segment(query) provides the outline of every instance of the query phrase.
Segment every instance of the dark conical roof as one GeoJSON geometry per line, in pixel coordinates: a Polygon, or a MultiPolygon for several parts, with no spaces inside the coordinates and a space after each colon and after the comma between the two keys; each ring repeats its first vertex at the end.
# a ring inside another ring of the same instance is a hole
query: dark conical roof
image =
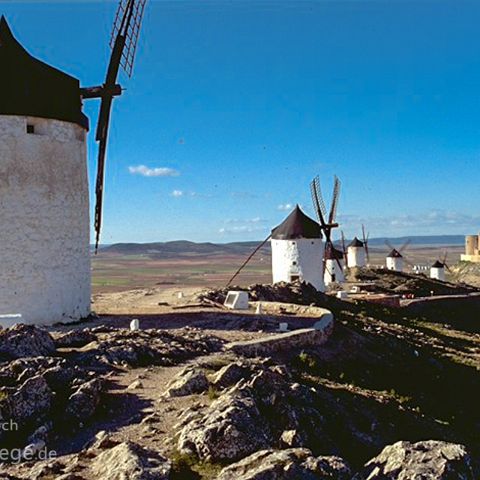
{"type": "Polygon", "coordinates": [[[342,260],[344,259],[344,255],[343,251],[336,249],[333,245],[329,244],[328,244],[325,249],[325,253],[324,258],[327,260],[342,260]]]}
{"type": "Polygon", "coordinates": [[[32,57],[20,44],[14,37],[3,15],[0,20],[0,115],[13,115],[30,116],[54,119],[76,123],[88,129],[88,121],[82,111],[79,81],[72,77],[32,57]]]}
{"type": "Polygon", "coordinates": [[[354,237],[354,238],[350,244],[349,243],[348,247],[362,247],[364,246],[363,242],[362,242],[356,237],[354,237]]]}
{"type": "Polygon", "coordinates": [[[403,257],[399,251],[394,248],[388,255],[387,258],[403,258],[403,257]]]}
{"type": "Polygon", "coordinates": [[[444,264],[437,260],[432,266],[431,268],[444,268],[444,264]]]}
{"type": "Polygon", "coordinates": [[[322,238],[321,228],[319,224],[302,212],[299,206],[297,205],[287,218],[278,226],[272,230],[272,239],[285,240],[307,238],[322,238]]]}

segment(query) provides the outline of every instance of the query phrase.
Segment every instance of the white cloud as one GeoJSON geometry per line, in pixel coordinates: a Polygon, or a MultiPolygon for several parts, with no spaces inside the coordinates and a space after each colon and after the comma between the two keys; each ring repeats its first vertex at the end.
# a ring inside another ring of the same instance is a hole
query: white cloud
{"type": "Polygon", "coordinates": [[[236,234],[249,233],[265,231],[265,227],[258,225],[236,225],[238,226],[224,227],[223,227],[219,229],[219,233],[224,234],[236,234]]]}
{"type": "Polygon", "coordinates": [[[224,234],[245,234],[257,232],[265,232],[268,230],[267,226],[268,220],[262,218],[258,216],[253,218],[243,219],[238,219],[236,218],[224,220],[225,226],[219,229],[219,233],[224,234]]]}
{"type": "Polygon", "coordinates": [[[170,195],[177,198],[183,197],[202,198],[212,198],[213,196],[214,195],[199,193],[194,191],[190,191],[180,190],[177,189],[172,191],[170,195]]]}
{"type": "Polygon", "coordinates": [[[284,203],[286,204],[279,204],[277,208],[279,210],[284,211],[288,211],[292,209],[293,208],[293,204],[289,203],[284,203]]]}
{"type": "Polygon", "coordinates": [[[136,174],[141,175],[147,177],[169,177],[181,175],[178,171],[174,169],[166,167],[160,167],[150,168],[144,165],[139,165],[137,166],[129,166],[128,169],[131,174],[136,174]]]}
{"type": "Polygon", "coordinates": [[[461,234],[470,232],[476,232],[480,223],[480,215],[474,215],[451,211],[436,210],[414,214],[404,214],[387,216],[339,215],[338,220],[342,229],[359,232],[362,224],[365,224],[365,228],[370,231],[372,235],[378,236],[396,234],[408,235],[415,234],[420,235],[458,233],[461,234]]]}
{"type": "Polygon", "coordinates": [[[225,223],[230,224],[254,224],[265,223],[268,221],[267,220],[257,216],[257,217],[252,218],[248,219],[237,219],[235,218],[231,219],[227,219],[226,218],[225,223]]]}

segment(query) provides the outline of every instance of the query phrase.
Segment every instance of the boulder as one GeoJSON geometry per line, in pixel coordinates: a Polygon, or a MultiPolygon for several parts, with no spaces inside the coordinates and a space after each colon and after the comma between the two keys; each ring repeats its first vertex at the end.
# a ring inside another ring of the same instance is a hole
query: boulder
{"type": "Polygon", "coordinates": [[[241,362],[236,362],[223,366],[219,371],[215,373],[212,379],[212,385],[217,388],[226,388],[230,387],[234,385],[239,381],[244,378],[249,374],[249,368],[241,362]]]}
{"type": "Polygon", "coordinates": [[[429,440],[413,443],[402,441],[397,442],[384,448],[380,454],[369,461],[362,470],[355,476],[353,480],[416,480],[421,479],[430,480],[475,480],[471,464],[471,460],[464,446],[457,444],[440,441],[429,440]]]}
{"type": "Polygon", "coordinates": [[[238,462],[223,469],[216,480],[340,480],[350,480],[351,472],[349,467],[340,457],[314,457],[310,450],[302,448],[293,448],[284,450],[265,450],[259,451],[238,462]]]}
{"type": "Polygon", "coordinates": [[[158,455],[152,454],[146,451],[135,444],[130,442],[124,442],[110,449],[104,451],[96,457],[92,464],[92,478],[115,480],[168,480],[171,469],[171,465],[169,461],[158,455]]]}
{"type": "Polygon", "coordinates": [[[20,428],[26,423],[31,422],[36,423],[43,419],[50,410],[53,398],[53,394],[44,378],[40,376],[35,376],[28,379],[16,389],[3,389],[3,399],[0,404],[0,410],[6,417],[17,423],[20,428]]]}
{"type": "Polygon", "coordinates": [[[166,396],[173,397],[185,396],[197,393],[201,393],[208,389],[209,383],[203,370],[193,366],[187,366],[176,375],[169,384],[165,393],[166,396]]]}
{"type": "Polygon", "coordinates": [[[0,330],[0,359],[9,360],[26,357],[49,356],[55,352],[55,345],[53,340],[48,332],[32,325],[18,324],[4,330],[0,330]]]}
{"type": "Polygon", "coordinates": [[[81,422],[92,416],[100,400],[100,396],[103,385],[102,379],[96,378],[81,385],[68,399],[66,409],[66,418],[81,422]]]}
{"type": "Polygon", "coordinates": [[[271,441],[267,426],[263,420],[254,400],[246,391],[239,392],[225,393],[211,404],[210,408],[205,412],[194,412],[190,414],[190,418],[185,422],[178,439],[178,450],[182,453],[193,454],[204,460],[215,461],[235,461],[269,445],[271,441]]]}

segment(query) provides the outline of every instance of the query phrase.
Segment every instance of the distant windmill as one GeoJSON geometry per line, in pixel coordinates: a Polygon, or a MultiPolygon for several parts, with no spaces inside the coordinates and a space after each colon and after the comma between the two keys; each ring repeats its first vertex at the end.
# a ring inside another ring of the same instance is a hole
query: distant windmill
{"type": "Polygon", "coordinates": [[[362,223],[362,235],[363,241],[359,240],[356,236],[347,247],[347,266],[350,268],[361,267],[365,267],[367,263],[370,260],[368,247],[368,243],[369,233],[366,234],[364,225],[362,223]]]}
{"type": "Polygon", "coordinates": [[[386,258],[386,265],[387,269],[393,271],[402,272],[404,268],[404,263],[411,265],[406,259],[404,253],[411,241],[409,238],[400,248],[396,248],[387,240],[385,240],[385,244],[390,250],[390,251],[386,258]]]}
{"type": "MultiPolygon", "coordinates": [[[[314,208],[318,221],[325,236],[325,252],[330,252],[329,256],[331,256],[332,263],[336,263],[339,270],[343,273],[343,266],[341,262],[341,257],[335,253],[336,249],[334,248],[331,233],[333,229],[339,226],[336,222],[336,217],[340,192],[341,183],[338,177],[334,176],[334,185],[330,210],[327,217],[327,211],[321,190],[319,176],[316,176],[312,181],[310,185],[312,199],[314,208]]],[[[324,273],[326,269],[327,258],[324,258],[323,267],[324,273]]]]}
{"type": "Polygon", "coordinates": [[[430,278],[435,279],[442,281],[445,281],[445,267],[451,274],[451,270],[447,263],[446,264],[448,253],[445,249],[444,255],[441,261],[439,260],[438,260],[431,266],[430,271],[430,278]]]}
{"type": "Polygon", "coordinates": [[[82,98],[101,98],[101,103],[96,132],[96,140],[99,144],[98,155],[96,185],[95,230],[96,234],[95,241],[95,251],[97,251],[99,242],[102,223],[102,215],[106,153],[113,98],[122,94],[122,87],[116,83],[121,66],[126,74],[131,78],[140,29],[145,6],[147,0],[120,0],[117,10],[111,36],[110,44],[112,51],[104,85],[81,89],[82,98]]]}

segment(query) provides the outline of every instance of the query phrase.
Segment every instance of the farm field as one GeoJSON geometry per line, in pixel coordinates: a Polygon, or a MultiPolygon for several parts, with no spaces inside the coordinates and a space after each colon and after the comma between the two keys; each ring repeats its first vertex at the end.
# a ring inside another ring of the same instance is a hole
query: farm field
{"type": "MultiPolygon", "coordinates": [[[[251,248],[242,253],[222,254],[197,254],[190,256],[179,254],[177,258],[170,253],[166,259],[158,254],[100,253],[92,256],[92,285],[94,294],[164,286],[166,289],[190,287],[201,288],[221,287],[225,285],[237,269],[244,261],[252,249],[251,248]]],[[[452,266],[458,262],[464,247],[459,246],[449,247],[418,245],[407,249],[405,256],[409,263],[414,264],[430,265],[436,260],[443,257],[445,250],[448,252],[447,263],[452,266]]],[[[246,286],[255,283],[271,283],[271,259],[268,249],[262,249],[235,280],[234,285],[246,286]]],[[[370,252],[370,265],[378,267],[385,264],[386,248],[371,247],[370,252]]],[[[406,272],[412,268],[406,264],[406,272]]]]}

